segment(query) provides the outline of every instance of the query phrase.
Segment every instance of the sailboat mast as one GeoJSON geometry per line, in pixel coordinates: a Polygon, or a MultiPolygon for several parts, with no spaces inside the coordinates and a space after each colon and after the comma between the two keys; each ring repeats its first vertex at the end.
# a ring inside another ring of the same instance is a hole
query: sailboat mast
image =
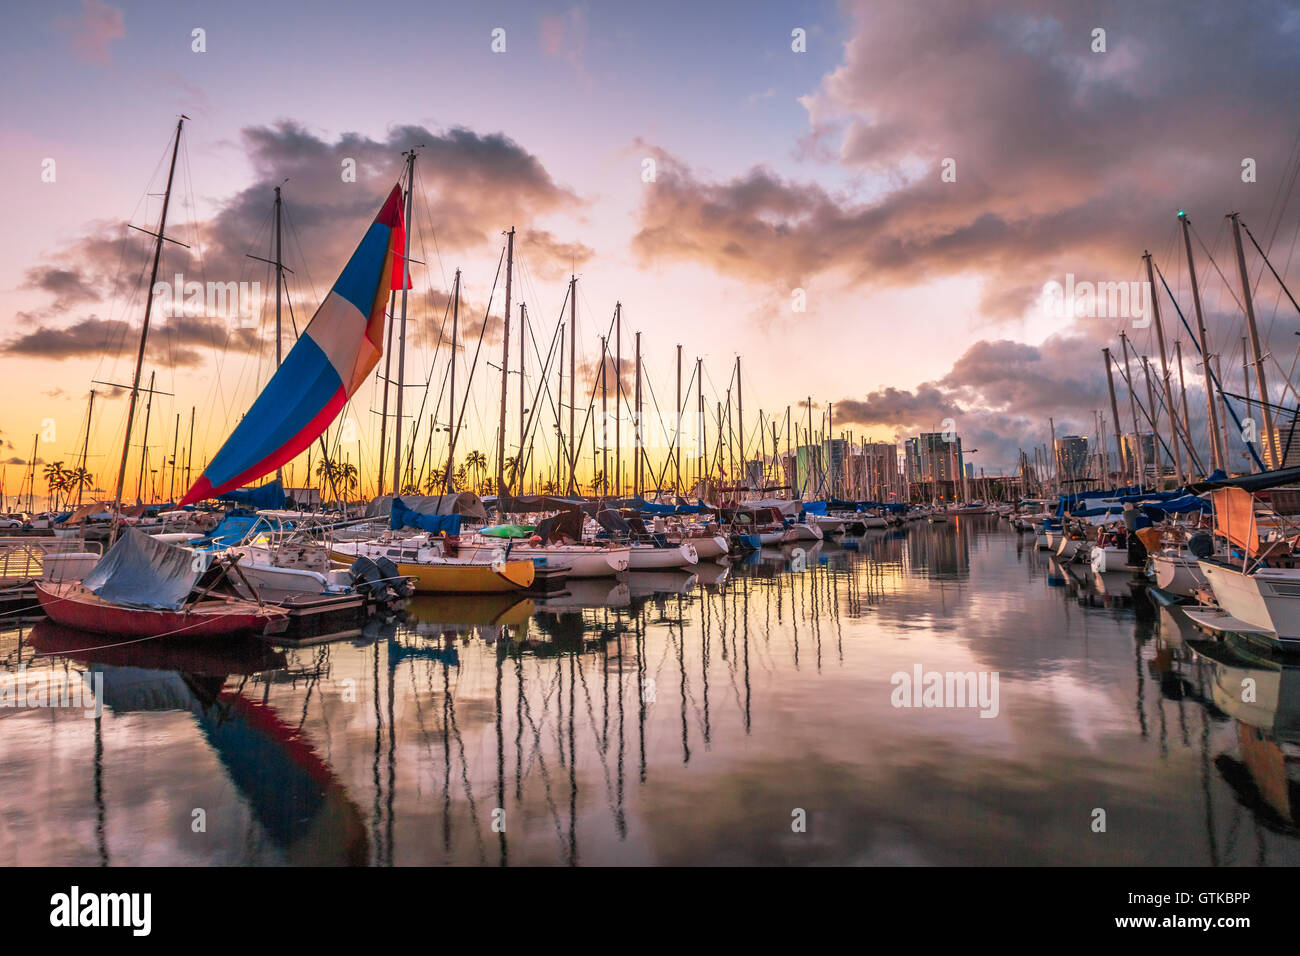
{"type": "Polygon", "coordinates": [[[444,491],[448,494],[453,493],[452,481],[455,445],[457,436],[457,427],[455,409],[455,376],[458,335],[458,316],[460,295],[461,271],[458,267],[455,273],[453,300],[453,323],[450,356],[450,372],[448,432],[449,442],[447,462],[444,479],[444,491]]]}
{"type": "MultiPolygon", "coordinates": [[[[602,459],[601,473],[603,482],[608,485],[608,399],[607,376],[608,355],[607,340],[606,336],[601,336],[601,369],[600,373],[602,426],[600,430],[601,437],[602,459]]],[[[608,495],[607,488],[602,489],[604,496],[608,495]]]]}
{"type": "MultiPolygon", "coordinates": [[[[88,457],[88,443],[93,421],[93,410],[96,391],[91,389],[89,395],[86,432],[84,437],[78,476],[78,490],[77,507],[80,508],[83,500],[85,471],[88,457]]],[[[0,503],[4,497],[0,495],[0,503]]]]}
{"type": "Polygon", "coordinates": [[[640,496],[644,491],[642,462],[643,446],[641,431],[642,427],[642,400],[641,331],[636,331],[635,336],[635,400],[633,423],[633,496],[640,496]]]}
{"type": "MultiPolygon", "coordinates": [[[[570,314],[569,320],[570,346],[569,387],[569,446],[572,450],[568,457],[568,489],[571,494],[576,492],[576,435],[575,422],[576,400],[575,388],[576,378],[576,276],[571,274],[569,294],[570,314]]],[[[605,355],[602,351],[602,363],[605,355]]]]}
{"type": "MultiPolygon", "coordinates": [[[[191,419],[187,449],[186,476],[185,483],[187,488],[191,486],[190,475],[191,471],[195,417],[196,407],[192,405],[191,414],[191,419]]],[[[309,469],[309,479],[310,477],[310,467],[309,469]]]]}
{"type": "Polygon", "coordinates": [[[1207,408],[1207,422],[1210,433],[1210,443],[1212,455],[1212,464],[1215,469],[1226,469],[1226,446],[1221,439],[1219,427],[1218,412],[1214,398],[1214,385],[1211,376],[1209,351],[1198,282],[1190,239],[1189,222],[1185,212],[1179,212],[1189,272],[1194,310],[1197,323],[1197,333],[1204,373],[1207,408]]]}
{"type": "Polygon", "coordinates": [[[504,457],[507,402],[507,379],[509,372],[509,346],[513,261],[513,251],[515,231],[513,226],[507,234],[507,262],[502,356],[500,417],[498,430],[497,469],[496,489],[498,497],[498,512],[505,492],[504,483],[504,457]]]}
{"type": "MultiPolygon", "coordinates": [[[[121,503],[134,416],[137,402],[154,296],[150,294],[146,299],[145,310],[130,396],[122,451],[116,488],[113,525],[110,540],[115,539],[120,522],[121,503]]],[[[166,222],[183,123],[188,117],[182,115],[178,121],[157,235],[148,289],[152,290],[156,282],[165,232],[166,222]]]]}
{"type": "Polygon", "coordinates": [[[519,443],[514,465],[511,475],[511,484],[516,485],[515,476],[519,475],[518,486],[521,492],[523,488],[523,476],[519,469],[525,454],[526,421],[525,372],[525,337],[527,322],[526,304],[521,301],[520,306],[519,402],[519,443]]]}
{"type": "Polygon", "coordinates": [[[1232,221],[1234,242],[1243,294],[1243,300],[1253,356],[1265,434],[1264,447],[1270,454],[1270,466],[1275,469],[1283,467],[1278,452],[1277,436],[1274,430],[1272,408],[1269,398],[1262,354],[1249,279],[1241,238],[1241,226],[1238,213],[1232,213],[1229,217],[1232,221]]]}
{"type": "Polygon", "coordinates": [[[411,222],[414,182],[414,168],[416,153],[414,148],[407,153],[406,194],[403,246],[403,277],[401,295],[401,306],[395,424],[394,428],[395,440],[392,486],[394,498],[400,493],[401,477],[402,435],[404,393],[404,368],[410,275],[411,222]]]}
{"type": "Polygon", "coordinates": [[[148,434],[156,372],[151,372],[151,375],[148,392],[149,397],[146,403],[146,411],[142,443],[141,463],[137,487],[137,498],[143,504],[143,480],[147,463],[148,445],[148,434]]]}
{"type": "Polygon", "coordinates": [[[736,361],[737,416],[737,436],[739,440],[738,458],[740,469],[738,476],[733,477],[733,485],[740,486],[746,473],[745,452],[745,439],[743,409],[743,390],[741,382],[741,357],[737,354],[736,361]]]}
{"type": "Polygon", "coordinates": [[[1126,472],[1128,463],[1125,457],[1121,435],[1121,424],[1119,416],[1113,377],[1112,360],[1109,348],[1105,347],[1103,351],[1105,362],[1109,397],[1112,415],[1117,454],[1121,470],[1126,472]]]}
{"type": "Polygon", "coordinates": [[[702,359],[697,357],[696,380],[696,386],[698,399],[697,422],[697,473],[699,482],[698,493],[701,499],[705,496],[704,479],[704,459],[707,448],[705,440],[705,419],[702,374],[702,359]]]}
{"type": "MultiPolygon", "coordinates": [[[[276,347],[276,370],[282,366],[282,297],[283,275],[281,214],[282,209],[281,186],[275,186],[275,258],[276,280],[275,321],[276,347]]],[[[276,473],[277,480],[282,480],[282,470],[277,466],[276,473]]]]}
{"type": "Polygon", "coordinates": [[[615,432],[615,498],[621,498],[622,494],[621,447],[621,427],[622,405],[621,378],[621,302],[616,302],[615,321],[616,335],[615,356],[616,385],[615,394],[616,423],[615,432]]]}
{"type": "Polygon", "coordinates": [[[681,473],[681,454],[682,450],[681,431],[683,416],[683,411],[681,389],[681,371],[682,347],[679,343],[676,348],[676,398],[675,453],[674,457],[675,471],[675,479],[674,488],[677,494],[682,494],[681,473]]]}
{"type": "Polygon", "coordinates": [[[1144,251],[1143,258],[1145,262],[1149,286],[1152,290],[1151,303],[1158,347],[1160,354],[1162,388],[1165,407],[1170,420],[1170,436],[1177,474],[1176,484],[1181,485],[1186,479],[1178,429],[1178,416],[1172,397],[1163,327],[1159,306],[1159,298],[1155,291],[1156,287],[1154,283],[1152,257],[1149,251],[1144,251]]]}
{"type": "Polygon", "coordinates": [[[174,502],[175,500],[175,482],[179,435],[180,414],[177,412],[174,431],[173,452],[171,459],[171,478],[168,489],[168,500],[174,502]]]}

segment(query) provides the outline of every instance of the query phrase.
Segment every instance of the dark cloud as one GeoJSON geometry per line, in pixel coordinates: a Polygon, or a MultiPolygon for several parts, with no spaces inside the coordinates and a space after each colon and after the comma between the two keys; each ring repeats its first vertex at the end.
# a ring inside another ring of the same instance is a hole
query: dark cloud
{"type": "Polygon", "coordinates": [[[645,260],[690,260],[743,279],[797,286],[830,271],[855,284],[909,286],[952,274],[971,273],[984,278],[982,309],[1002,320],[1020,314],[1047,280],[1069,271],[1096,279],[1131,279],[1143,245],[1168,236],[1178,207],[1213,221],[1231,208],[1264,223],[1284,172],[1294,127],[1277,119],[1289,115],[1300,73],[1295,56],[1300,20],[1293,4],[1277,2],[1255,5],[1248,16],[1219,4],[1168,2],[1080,7],[1034,2],[937,2],[921,17],[909,1],[851,4],[854,33],[841,64],[806,101],[815,133],[835,144],[838,163],[873,179],[868,199],[785,178],[761,166],[724,181],[706,179],[660,149],[657,180],[646,188],[634,250],[645,260]],[[1245,185],[1239,176],[1244,155],[1259,161],[1259,182],[1245,185]],[[1091,30],[1100,23],[1107,28],[1107,53],[1091,53],[1091,30]],[[940,182],[940,163],[955,159],[957,182],[940,182]]]}
{"type": "MultiPolygon", "coordinates": [[[[103,319],[92,315],[65,327],[43,327],[17,336],[0,346],[0,351],[13,356],[57,360],[67,358],[86,358],[118,351],[124,342],[138,342],[139,327],[121,320],[103,319]]],[[[166,318],[151,330],[147,355],[150,360],[178,367],[204,366],[209,360],[213,350],[234,347],[245,351],[253,348],[258,341],[255,331],[234,327],[222,321],[183,316],[166,318]]]]}
{"type": "MultiPolygon", "coordinates": [[[[441,290],[443,275],[449,278],[458,256],[480,253],[504,242],[500,231],[514,224],[536,257],[530,260],[545,278],[562,263],[585,262],[593,252],[580,242],[565,242],[531,224],[538,217],[582,205],[575,193],[554,181],[537,158],[503,134],[480,134],[460,126],[436,132],[420,126],[395,126],[383,140],[349,133],[330,141],[289,120],[272,125],[244,129],[239,146],[254,171],[254,183],[221,203],[215,215],[203,222],[181,222],[174,214],[167,233],[193,248],[165,245],[158,281],[172,282],[179,272],[185,281],[261,283],[263,312],[268,311],[274,279],[271,267],[248,258],[248,254],[270,257],[273,189],[283,183],[286,219],[284,259],[293,271],[287,292],[300,330],[325,291],[318,283],[331,281],[353,251],[364,228],[402,172],[402,150],[420,145],[413,216],[416,226],[411,255],[424,263],[425,274],[415,274],[417,336],[441,325],[447,290],[441,290]],[[355,162],[356,182],[343,182],[343,161],[355,162]],[[439,291],[423,299],[423,312],[418,311],[423,293],[431,286],[439,291]]],[[[57,259],[27,272],[27,285],[51,295],[47,309],[23,313],[32,330],[9,341],[8,352],[53,358],[112,352],[133,341],[122,322],[82,318],[67,326],[57,323],[59,315],[87,302],[127,301],[142,312],[151,240],[120,223],[95,222],[57,259]]],[[[203,344],[225,345],[226,333],[210,324],[180,325],[170,343],[178,364],[196,364],[203,344]]],[[[462,336],[477,335],[483,310],[462,298],[462,336]]],[[[493,308],[499,312],[504,302],[499,290],[493,308]]],[[[136,224],[153,230],[157,222],[136,224]]],[[[491,279],[477,275],[479,286],[491,279]]]]}

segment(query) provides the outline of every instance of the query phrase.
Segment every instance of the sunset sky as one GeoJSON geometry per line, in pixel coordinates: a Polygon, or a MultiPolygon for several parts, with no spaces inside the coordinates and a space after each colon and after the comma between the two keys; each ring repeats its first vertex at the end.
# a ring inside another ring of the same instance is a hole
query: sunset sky
{"type": "MultiPolygon", "coordinates": [[[[704,359],[707,408],[724,399],[735,356],[741,354],[748,446],[756,445],[758,413],[819,417],[834,402],[836,426],[879,441],[934,430],[951,417],[977,468],[1002,472],[1049,433],[1092,433],[1094,409],[1110,416],[1101,351],[1125,327],[1139,352],[1155,357],[1154,334],[1126,317],[1054,318],[1038,301],[1046,281],[1130,282],[1144,277],[1141,254],[1149,248],[1191,322],[1190,288],[1177,211],[1188,210],[1196,251],[1212,352],[1220,352],[1230,391],[1241,391],[1241,292],[1226,213],[1237,211],[1294,287],[1300,15],[1298,4],[960,2],[555,4],[157,4],[58,0],[5,14],[0,191],[8,223],[0,237],[0,363],[8,400],[0,406],[6,494],[14,496],[35,435],[40,460],[74,463],[80,453],[89,388],[99,391],[88,467],[110,491],[123,437],[126,401],[91,381],[130,382],[153,241],[126,225],[157,229],[171,133],[181,112],[186,122],[167,234],[192,248],[166,247],[159,279],[257,282],[273,293],[267,257],[273,187],[282,183],[291,226],[284,239],[296,320],[301,330],[401,172],[403,150],[419,144],[412,255],[427,264],[415,270],[406,379],[440,386],[448,352],[434,353],[454,270],[463,269],[463,331],[477,336],[507,228],[518,230],[515,300],[526,302],[543,351],[555,328],[570,271],[578,273],[579,395],[585,393],[616,300],[623,302],[624,374],[630,376],[633,333],[641,331],[649,386],[666,412],[673,402],[675,346],[704,359]],[[342,181],[341,162],[356,159],[357,182],[342,181]],[[505,30],[505,53],[491,50],[495,28],[505,30]],[[806,53],[793,50],[793,30],[806,31],[806,53]],[[1254,182],[1243,182],[1243,160],[1254,159],[1254,182]]],[[[196,405],[195,476],[274,371],[273,323],[267,310],[255,329],[214,315],[156,316],[143,377],[157,373],[149,441],[151,469],[170,451],[178,414],[182,447],[196,405]]],[[[1267,366],[1278,401],[1296,352],[1297,313],[1247,242],[1259,323],[1276,363],[1267,366]]],[[[495,450],[500,356],[501,289],[496,292],[460,450],[495,450]]],[[[1195,348],[1162,296],[1168,347],[1181,338],[1194,438],[1205,445],[1205,408],[1195,348]]],[[[380,392],[366,385],[346,409],[372,483],[380,392]]],[[[518,381],[511,381],[507,437],[518,435],[518,381]]],[[[540,429],[538,468],[549,467],[555,437],[540,429]]],[[[476,339],[469,339],[456,373],[462,388],[476,339]]],[[[139,449],[134,450],[127,488],[134,492],[139,449]]],[[[291,474],[304,484],[305,455],[291,474]]]]}

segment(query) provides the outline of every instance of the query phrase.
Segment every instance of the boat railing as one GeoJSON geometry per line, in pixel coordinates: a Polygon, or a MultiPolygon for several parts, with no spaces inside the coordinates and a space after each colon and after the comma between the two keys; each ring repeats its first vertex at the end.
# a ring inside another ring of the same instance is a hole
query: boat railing
{"type": "Polygon", "coordinates": [[[102,543],[73,538],[47,537],[0,537],[0,584],[10,584],[21,581],[38,580],[45,576],[46,556],[54,554],[87,553],[102,554],[102,543]]]}

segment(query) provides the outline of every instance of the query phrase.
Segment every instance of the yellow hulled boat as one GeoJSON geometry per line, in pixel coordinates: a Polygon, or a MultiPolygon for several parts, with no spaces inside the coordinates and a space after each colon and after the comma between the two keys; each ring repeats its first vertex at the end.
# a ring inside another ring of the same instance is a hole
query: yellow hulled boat
{"type": "Polygon", "coordinates": [[[500,593],[524,590],[532,586],[535,575],[535,566],[532,560],[502,560],[490,562],[447,557],[431,553],[432,549],[424,547],[415,548],[359,542],[336,543],[331,546],[331,556],[333,560],[351,564],[357,557],[386,558],[395,564],[400,576],[410,578],[417,593],[473,594],[480,593],[500,593]]]}

